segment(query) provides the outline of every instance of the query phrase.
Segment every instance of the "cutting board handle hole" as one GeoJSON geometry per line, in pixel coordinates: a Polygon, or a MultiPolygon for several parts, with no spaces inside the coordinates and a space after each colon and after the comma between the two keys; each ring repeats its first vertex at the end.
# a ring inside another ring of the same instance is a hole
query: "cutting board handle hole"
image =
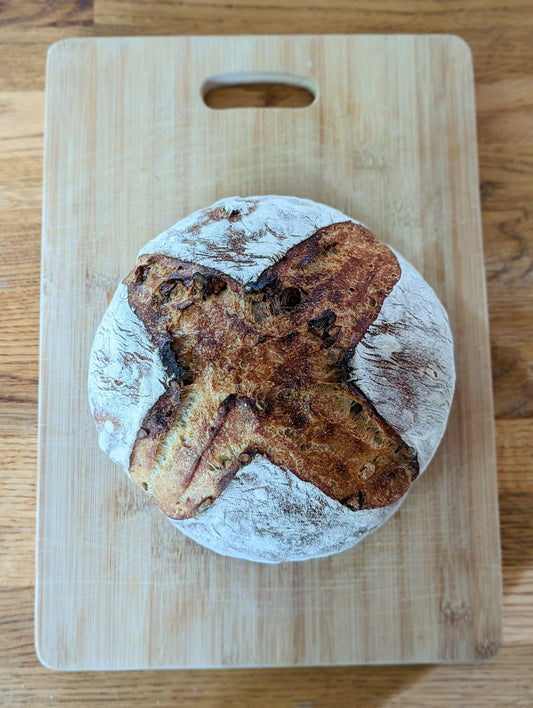
{"type": "Polygon", "coordinates": [[[237,72],[212,76],[203,83],[201,91],[204,102],[209,108],[216,109],[243,108],[253,107],[302,108],[309,107],[317,98],[317,87],[313,80],[308,77],[281,72],[237,72]]]}

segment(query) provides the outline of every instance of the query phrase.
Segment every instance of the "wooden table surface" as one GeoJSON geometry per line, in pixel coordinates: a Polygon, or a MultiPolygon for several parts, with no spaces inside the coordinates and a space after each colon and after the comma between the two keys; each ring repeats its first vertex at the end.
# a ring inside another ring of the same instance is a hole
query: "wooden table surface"
{"type": "Polygon", "coordinates": [[[234,0],[175,1],[167,0],[9,0],[0,4],[0,396],[0,429],[3,463],[0,503],[0,704],[9,706],[32,705],[100,706],[120,702],[128,706],[310,706],[533,706],[533,275],[533,50],[533,3],[529,0],[409,0],[320,0],[234,0]],[[504,620],[503,647],[494,659],[479,665],[168,672],[54,673],[39,665],[33,643],[34,564],[36,476],[41,189],[45,57],[48,46],[59,39],[74,36],[192,34],[324,33],[453,33],[462,36],[472,47],[475,68],[481,193],[490,318],[498,461],[503,564],[504,620]]]}

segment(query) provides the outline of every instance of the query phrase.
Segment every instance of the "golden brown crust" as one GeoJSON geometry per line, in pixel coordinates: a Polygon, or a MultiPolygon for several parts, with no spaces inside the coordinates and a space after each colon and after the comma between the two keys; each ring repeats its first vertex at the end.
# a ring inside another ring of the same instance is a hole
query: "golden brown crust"
{"type": "Polygon", "coordinates": [[[130,476],[148,491],[157,505],[171,518],[187,518],[198,513],[218,497],[237,470],[259,453],[318,487],[329,496],[356,510],[386,506],[404,495],[418,471],[416,456],[350,381],[347,362],[400,276],[400,269],[394,254],[362,226],[348,222],[325,227],[289,250],[286,255],[246,288],[219,271],[159,255],[144,256],[126,279],[130,304],[156,343],[170,379],[170,387],[147,414],[130,458],[130,476]]]}

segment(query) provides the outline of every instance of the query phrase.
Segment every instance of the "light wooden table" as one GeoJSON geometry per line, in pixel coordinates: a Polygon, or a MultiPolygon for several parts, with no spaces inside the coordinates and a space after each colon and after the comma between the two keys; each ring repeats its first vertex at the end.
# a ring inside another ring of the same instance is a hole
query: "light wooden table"
{"type": "Polygon", "coordinates": [[[313,3],[308,0],[254,0],[183,2],[132,0],[9,0],[0,6],[0,402],[0,433],[2,445],[2,493],[0,497],[0,704],[9,706],[38,705],[100,706],[121,701],[126,705],[279,706],[292,707],[370,705],[405,706],[533,706],[533,266],[533,50],[533,6],[530,0],[473,0],[469,2],[338,0],[313,3]],[[41,191],[45,56],[48,45],[64,37],[165,34],[446,32],[460,34],[473,49],[476,80],[481,191],[490,316],[498,452],[504,595],[504,644],[498,656],[485,664],[464,666],[296,669],[255,671],[151,672],[61,674],[48,671],[39,665],[33,647],[34,535],[35,522],[41,191]]]}

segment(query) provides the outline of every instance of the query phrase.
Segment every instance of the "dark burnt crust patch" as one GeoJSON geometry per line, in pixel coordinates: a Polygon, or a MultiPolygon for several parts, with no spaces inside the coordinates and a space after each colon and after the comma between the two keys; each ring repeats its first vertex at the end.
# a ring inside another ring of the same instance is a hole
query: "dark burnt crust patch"
{"type": "Polygon", "coordinates": [[[145,255],[125,281],[131,306],[159,348],[170,381],[169,388],[148,413],[130,458],[130,474],[170,518],[188,518],[204,512],[242,466],[259,453],[321,489],[324,493],[355,510],[382,507],[402,497],[419,471],[416,456],[350,380],[349,362],[356,347],[399,278],[400,269],[394,254],[363,227],[347,222],[324,228],[295,246],[247,288],[218,270],[159,255],[145,255]],[[173,415],[167,412],[169,404],[176,406],[173,415]]]}

